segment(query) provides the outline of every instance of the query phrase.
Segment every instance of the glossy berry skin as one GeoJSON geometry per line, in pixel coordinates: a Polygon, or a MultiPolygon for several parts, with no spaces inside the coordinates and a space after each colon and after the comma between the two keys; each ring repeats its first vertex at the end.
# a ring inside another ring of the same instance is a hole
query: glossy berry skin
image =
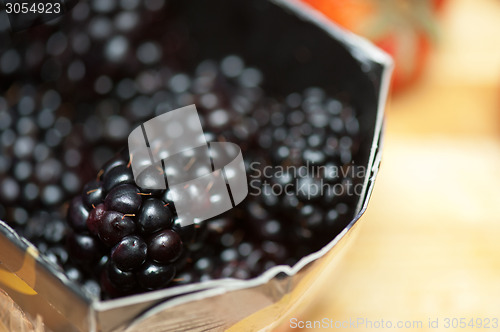
{"type": "Polygon", "coordinates": [[[103,243],[109,246],[112,246],[119,242],[122,238],[130,234],[134,233],[136,227],[134,221],[130,218],[121,213],[114,211],[105,212],[101,221],[99,225],[99,232],[98,234],[103,243]]]}
{"type": "Polygon", "coordinates": [[[68,212],[68,220],[72,228],[76,231],[86,231],[86,222],[89,215],[89,211],[87,209],[84,205],[81,197],[77,196],[71,201],[68,212]]]}
{"type": "Polygon", "coordinates": [[[113,168],[104,176],[103,187],[106,193],[115,187],[122,184],[133,184],[134,182],[133,174],[130,168],[127,167],[127,165],[120,165],[113,168]]]}
{"type": "Polygon", "coordinates": [[[112,262],[116,265],[116,267],[123,271],[130,271],[139,267],[145,262],[147,255],[148,247],[144,241],[137,236],[131,235],[133,236],[126,236],[112,248],[111,253],[111,258],[112,262]]]}
{"type": "MultiPolygon", "coordinates": [[[[89,270],[88,263],[82,263],[75,257],[75,263],[80,264],[83,271],[90,272],[92,276],[98,276],[104,296],[116,297],[140,292],[149,289],[156,289],[166,286],[174,277],[177,266],[186,265],[189,255],[186,254],[181,263],[179,257],[183,251],[183,244],[178,234],[171,230],[176,215],[173,203],[163,198],[165,191],[149,192],[140,190],[133,180],[131,171],[128,167],[127,157],[122,155],[115,158],[104,167],[99,173],[98,180],[89,182],[80,197],[93,204],[86,220],[86,229],[81,231],[94,235],[93,239],[98,243],[100,249],[96,260],[92,263],[95,268],[89,270]],[[150,258],[148,251],[148,243],[154,251],[150,258]]],[[[74,207],[85,206],[81,200],[75,200],[74,207]]]]}
{"type": "Polygon", "coordinates": [[[133,272],[121,270],[113,262],[107,263],[107,270],[106,270],[108,278],[115,287],[127,290],[137,287],[137,281],[133,272]]]}
{"type": "Polygon", "coordinates": [[[92,209],[87,219],[86,224],[89,231],[92,235],[98,236],[99,232],[99,226],[102,219],[106,211],[104,204],[100,204],[98,205],[92,209]]]}
{"type": "Polygon", "coordinates": [[[151,238],[148,245],[148,249],[149,257],[156,262],[162,264],[170,263],[176,260],[180,256],[182,252],[183,246],[180,236],[175,232],[167,229],[156,234],[151,238]]]}
{"type": "Polygon", "coordinates": [[[84,187],[82,194],[82,199],[85,206],[89,209],[91,209],[99,204],[103,201],[104,197],[104,192],[102,187],[102,183],[99,181],[94,181],[87,183],[84,187]]]}
{"type": "Polygon", "coordinates": [[[108,177],[109,173],[114,169],[119,166],[126,166],[127,164],[126,160],[120,156],[119,155],[114,157],[105,164],[101,170],[100,174],[101,174],[100,178],[101,180],[108,177]]]}
{"type": "Polygon", "coordinates": [[[71,233],[67,239],[67,246],[70,256],[77,261],[84,263],[91,263],[99,258],[100,247],[98,241],[93,237],[88,235],[75,233],[71,233]]]}
{"type": "Polygon", "coordinates": [[[171,210],[161,199],[151,198],[144,201],[139,215],[137,219],[138,226],[141,232],[147,234],[151,234],[161,229],[169,228],[172,225],[174,216],[171,210]]]}
{"type": "Polygon", "coordinates": [[[148,261],[140,269],[137,274],[137,278],[140,285],[144,288],[149,290],[158,289],[164,287],[171,282],[174,277],[176,272],[175,265],[171,264],[166,265],[162,265],[152,262],[148,261]]]}
{"type": "Polygon", "coordinates": [[[139,193],[139,190],[135,186],[128,184],[123,184],[115,187],[107,194],[104,203],[107,210],[120,212],[124,214],[134,214],[139,211],[142,203],[142,197],[139,193]]]}

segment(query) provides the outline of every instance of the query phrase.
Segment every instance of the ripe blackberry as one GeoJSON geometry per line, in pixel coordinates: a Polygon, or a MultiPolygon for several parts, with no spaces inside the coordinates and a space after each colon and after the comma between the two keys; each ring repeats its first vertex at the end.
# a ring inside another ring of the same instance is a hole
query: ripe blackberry
{"type": "MultiPolygon", "coordinates": [[[[132,236],[125,236],[111,249],[111,260],[113,261],[117,268],[123,271],[131,271],[141,266],[146,261],[148,250],[148,245],[139,237],[134,235],[132,236]]],[[[178,257],[181,249],[169,246],[169,250],[171,248],[178,257]],[[175,252],[176,248],[178,252],[175,252]]],[[[151,248],[149,248],[150,256],[154,256],[151,248]]],[[[155,242],[150,241],[150,245],[155,242]]]]}
{"type": "Polygon", "coordinates": [[[82,193],[71,201],[68,216],[68,223],[72,230],[67,240],[71,261],[99,281],[106,296],[117,296],[164,287],[175,277],[175,265],[183,250],[181,238],[172,228],[175,215],[172,202],[163,200],[166,191],[155,192],[155,195],[130,183],[130,177],[123,175],[131,171],[126,151],[109,161],[101,170],[97,179],[88,183],[82,193]],[[89,271],[89,267],[103,260],[107,260],[100,269],[89,271]],[[84,202],[93,202],[89,209],[84,202]],[[101,191],[101,195],[95,195],[96,191],[101,191]]]}

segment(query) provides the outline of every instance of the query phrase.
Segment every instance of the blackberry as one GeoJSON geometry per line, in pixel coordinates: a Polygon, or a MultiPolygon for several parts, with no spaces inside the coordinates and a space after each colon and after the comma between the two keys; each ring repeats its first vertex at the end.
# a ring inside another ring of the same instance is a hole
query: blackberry
{"type": "Polygon", "coordinates": [[[81,195],[71,200],[68,216],[68,223],[72,230],[68,239],[68,248],[71,262],[87,272],[88,267],[104,260],[103,267],[91,272],[90,276],[99,280],[106,296],[118,296],[166,286],[175,276],[175,264],[184,249],[179,235],[172,229],[175,213],[171,207],[172,202],[163,201],[164,191],[153,198],[150,192],[130,183],[130,177],[123,175],[130,172],[130,164],[124,152],[103,166],[97,180],[93,180],[86,185],[81,195]],[[83,201],[92,201],[92,210],[88,211],[83,201]],[[103,195],[95,195],[95,190],[101,190],[103,195]],[[125,294],[118,290],[126,290],[125,294]]]}
{"type": "MultiPolygon", "coordinates": [[[[48,243],[36,233],[42,231],[41,225],[51,225],[50,221],[33,227],[25,227],[25,223],[34,219],[30,211],[34,207],[47,211],[61,212],[58,206],[62,199],[81,189],[83,182],[87,181],[81,196],[69,204],[68,221],[72,229],[66,239],[72,263],[60,263],[73,269],[75,264],[82,268],[82,281],[97,277],[88,267],[90,261],[100,261],[93,254],[90,238],[106,244],[97,246],[102,258],[110,255],[104,247],[113,247],[126,236],[138,235],[145,238],[156,232],[172,228],[178,230],[175,225],[175,209],[164,192],[153,191],[145,192],[135,186],[128,164],[128,156],[119,155],[102,168],[97,180],[88,181],[94,172],[88,162],[98,165],[117,147],[126,144],[127,130],[116,136],[117,128],[131,128],[155,113],[163,112],[167,108],[175,108],[186,102],[197,101],[206,127],[214,129],[214,133],[206,132],[207,140],[222,140],[233,137],[252,138],[257,128],[250,111],[261,103],[262,91],[250,82],[261,75],[254,68],[246,72],[242,59],[236,56],[229,56],[219,64],[213,61],[205,61],[198,66],[194,74],[176,73],[165,67],[160,68],[161,84],[151,87],[145,85],[151,73],[131,71],[128,77],[113,74],[112,89],[107,92],[101,91],[102,101],[95,103],[87,97],[93,94],[85,91],[85,85],[79,86],[77,94],[70,94],[78,109],[85,108],[86,112],[76,112],[64,101],[68,99],[68,90],[59,86],[60,82],[46,82],[44,86],[58,89],[40,93],[31,85],[21,87],[11,82],[9,99],[0,99],[0,106],[17,105],[10,109],[2,109],[2,141],[5,152],[0,160],[0,172],[6,172],[0,187],[5,206],[3,218],[14,221],[18,231],[42,247],[50,248],[52,242],[48,243]],[[137,86],[133,99],[126,97],[127,81],[137,86]],[[244,66],[240,70],[230,70],[230,61],[244,66]],[[7,173],[12,163],[18,164],[14,173],[7,173]],[[88,253],[76,253],[76,248],[88,248],[88,253]],[[124,114],[117,113],[120,102],[124,107],[124,114]],[[103,220],[107,221],[107,228],[99,226],[103,220]],[[25,136],[15,142],[18,134],[25,136]],[[80,137],[80,127],[86,139],[80,137]],[[32,164],[31,158],[42,164],[32,164]],[[133,196],[136,191],[144,195],[133,196]],[[105,123],[102,132],[100,123],[105,123]],[[87,108],[96,108],[90,112],[87,108]]],[[[205,225],[191,225],[179,233],[189,250],[183,250],[175,265],[180,268],[191,260],[189,251],[201,249],[205,225]]],[[[139,182],[156,181],[144,172],[139,182]]],[[[36,66],[26,67],[28,71],[38,70],[36,66]]],[[[41,27],[41,31],[49,31],[52,27],[41,27]]],[[[61,67],[66,65],[64,59],[60,58],[61,67]]]]}
{"type": "MultiPolygon", "coordinates": [[[[136,186],[128,184],[120,184],[107,193],[104,203],[107,210],[112,211],[116,211],[120,212],[124,214],[133,214],[137,212],[140,208],[142,204],[142,198],[139,190],[136,186]]],[[[109,173],[109,176],[113,176],[114,174],[109,173]]]]}

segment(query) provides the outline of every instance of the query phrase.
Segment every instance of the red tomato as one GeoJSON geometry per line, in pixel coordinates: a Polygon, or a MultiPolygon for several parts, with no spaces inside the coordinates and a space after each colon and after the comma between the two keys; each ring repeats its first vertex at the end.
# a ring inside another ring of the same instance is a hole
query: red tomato
{"type": "Polygon", "coordinates": [[[427,63],[431,48],[431,44],[427,36],[420,34],[416,34],[413,38],[409,37],[389,35],[379,40],[374,40],[374,43],[393,57],[395,61],[395,65],[391,85],[392,90],[396,92],[401,90],[409,86],[419,79],[425,68],[427,63]]]}
{"type": "Polygon", "coordinates": [[[436,15],[442,10],[446,0],[417,0],[413,1],[407,0],[390,1],[380,0],[302,0],[322,12],[338,24],[369,39],[392,56],[395,61],[395,69],[392,80],[392,91],[398,91],[410,85],[418,79],[425,68],[431,48],[435,30],[436,15]]]}

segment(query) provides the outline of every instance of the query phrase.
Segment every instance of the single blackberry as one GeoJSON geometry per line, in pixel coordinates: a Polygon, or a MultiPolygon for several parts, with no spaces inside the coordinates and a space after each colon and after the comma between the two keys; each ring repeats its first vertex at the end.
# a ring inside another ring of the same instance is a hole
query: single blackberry
{"type": "Polygon", "coordinates": [[[106,296],[119,296],[164,287],[175,277],[175,264],[184,250],[181,238],[172,228],[176,216],[171,202],[161,200],[166,191],[157,192],[155,196],[131,183],[128,175],[130,164],[125,152],[111,160],[102,168],[97,179],[88,183],[82,193],[71,201],[68,216],[68,223],[72,230],[68,238],[68,249],[71,261],[99,281],[106,296]],[[88,268],[104,259],[103,268],[88,272],[88,268]],[[89,210],[84,202],[92,202],[89,210]],[[103,193],[96,196],[96,191],[103,193]]]}

